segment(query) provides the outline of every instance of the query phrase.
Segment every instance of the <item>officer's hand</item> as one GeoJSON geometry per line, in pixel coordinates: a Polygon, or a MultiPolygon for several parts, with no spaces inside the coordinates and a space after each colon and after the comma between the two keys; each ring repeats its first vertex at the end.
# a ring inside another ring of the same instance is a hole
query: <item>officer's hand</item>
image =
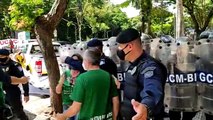
{"type": "Polygon", "coordinates": [[[29,81],[29,77],[24,77],[26,76],[22,77],[21,76],[22,83],[25,84],[29,81]]]}
{"type": "Polygon", "coordinates": [[[66,120],[66,117],[62,114],[57,113],[56,116],[56,120],[66,120]]]}
{"type": "Polygon", "coordinates": [[[56,92],[57,94],[61,94],[62,90],[62,85],[60,84],[59,83],[56,87],[56,92]]]}
{"type": "Polygon", "coordinates": [[[131,118],[133,119],[131,120],[147,120],[147,110],[146,106],[138,102],[133,99],[132,98],[131,102],[135,111],[137,114],[131,118]]]}
{"type": "Polygon", "coordinates": [[[24,101],[26,104],[29,100],[29,96],[24,96],[24,101]]]}

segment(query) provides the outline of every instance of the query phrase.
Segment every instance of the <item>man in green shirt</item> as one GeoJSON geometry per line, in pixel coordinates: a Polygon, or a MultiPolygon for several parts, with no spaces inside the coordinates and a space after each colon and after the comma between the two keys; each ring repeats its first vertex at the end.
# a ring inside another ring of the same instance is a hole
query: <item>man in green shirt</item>
{"type": "Polygon", "coordinates": [[[86,50],[83,56],[83,66],[85,70],[87,70],[88,71],[78,76],[73,90],[72,97],[71,97],[74,102],[73,103],[69,108],[67,111],[62,114],[57,114],[57,120],[66,120],[68,117],[76,115],[79,111],[79,114],[78,119],[81,120],[97,120],[95,119],[102,120],[111,119],[116,120],[119,108],[119,102],[118,95],[116,87],[114,80],[111,76],[110,74],[105,71],[100,69],[99,65],[101,56],[101,53],[95,49],[90,49],[86,50]]]}

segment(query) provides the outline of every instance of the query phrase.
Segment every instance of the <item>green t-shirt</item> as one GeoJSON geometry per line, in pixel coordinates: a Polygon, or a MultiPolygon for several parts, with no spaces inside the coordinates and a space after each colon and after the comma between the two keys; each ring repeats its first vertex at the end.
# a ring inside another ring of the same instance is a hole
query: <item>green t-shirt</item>
{"type": "Polygon", "coordinates": [[[82,103],[82,104],[78,118],[80,120],[96,120],[96,119],[100,120],[104,119],[106,114],[107,114],[108,117],[107,118],[111,119],[112,117],[112,103],[111,98],[118,95],[117,90],[115,83],[113,79],[111,79],[111,83],[110,102],[108,98],[110,85],[110,74],[100,69],[98,70],[91,70],[87,72],[80,75],[79,76],[76,81],[71,98],[72,98],[73,101],[76,101],[82,103]]]}
{"type": "Polygon", "coordinates": [[[4,96],[3,87],[3,83],[1,81],[0,83],[0,107],[3,107],[5,102],[4,99],[5,101],[4,96]]]}
{"type": "Polygon", "coordinates": [[[70,84],[71,77],[70,70],[68,70],[64,72],[65,76],[64,85],[63,83],[62,93],[63,105],[71,105],[72,103],[72,99],[70,98],[71,92],[72,94],[73,85],[70,84]]]}

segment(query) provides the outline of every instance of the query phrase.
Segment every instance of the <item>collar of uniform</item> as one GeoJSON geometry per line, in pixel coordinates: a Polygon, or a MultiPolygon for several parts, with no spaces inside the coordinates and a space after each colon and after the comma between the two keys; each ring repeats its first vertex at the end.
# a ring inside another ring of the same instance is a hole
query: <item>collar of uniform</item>
{"type": "Polygon", "coordinates": [[[143,61],[147,56],[146,52],[143,50],[143,52],[134,62],[130,62],[131,65],[135,66],[142,60],[143,61]]]}
{"type": "Polygon", "coordinates": [[[9,58],[8,62],[5,64],[1,63],[0,65],[2,66],[6,66],[10,65],[13,61],[13,60],[9,58]]]}

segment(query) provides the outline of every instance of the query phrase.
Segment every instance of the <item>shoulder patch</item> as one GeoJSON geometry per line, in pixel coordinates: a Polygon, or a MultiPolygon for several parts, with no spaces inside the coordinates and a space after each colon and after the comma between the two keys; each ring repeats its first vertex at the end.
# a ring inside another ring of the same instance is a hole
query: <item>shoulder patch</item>
{"type": "Polygon", "coordinates": [[[22,67],[21,66],[17,66],[17,68],[20,70],[18,71],[23,71],[22,67]]]}
{"type": "Polygon", "coordinates": [[[144,74],[149,71],[153,71],[157,68],[155,67],[147,67],[140,73],[143,74],[144,74]]]}
{"type": "Polygon", "coordinates": [[[144,75],[145,78],[149,78],[153,76],[154,72],[152,71],[147,71],[144,75]]]}
{"type": "Polygon", "coordinates": [[[101,65],[105,64],[105,60],[101,60],[100,62],[100,66],[101,65]]]}

